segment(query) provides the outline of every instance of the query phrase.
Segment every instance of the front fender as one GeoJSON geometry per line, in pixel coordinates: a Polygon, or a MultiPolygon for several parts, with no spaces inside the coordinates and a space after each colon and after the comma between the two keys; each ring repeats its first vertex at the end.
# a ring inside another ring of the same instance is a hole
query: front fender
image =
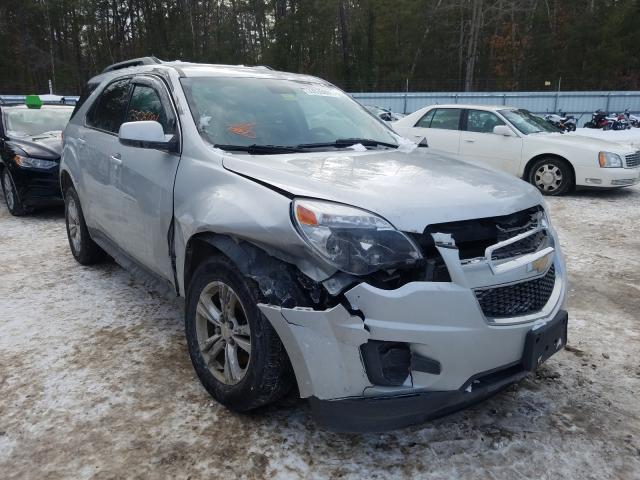
{"type": "Polygon", "coordinates": [[[310,279],[319,282],[331,276],[337,270],[311,254],[309,248],[294,229],[290,216],[291,199],[268,187],[225,169],[220,161],[212,160],[210,152],[200,152],[197,158],[183,156],[177,175],[174,193],[175,241],[176,265],[180,291],[183,296],[186,290],[184,282],[186,251],[189,240],[195,236],[208,233],[229,237],[258,246],[269,255],[290,264],[294,265],[310,279]]]}

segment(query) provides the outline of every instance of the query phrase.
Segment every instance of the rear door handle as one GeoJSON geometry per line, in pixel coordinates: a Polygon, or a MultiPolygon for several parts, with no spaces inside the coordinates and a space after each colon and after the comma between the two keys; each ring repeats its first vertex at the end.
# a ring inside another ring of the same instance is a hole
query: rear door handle
{"type": "Polygon", "coordinates": [[[465,142],[468,143],[475,143],[475,140],[473,140],[465,139],[465,142]]]}
{"type": "Polygon", "coordinates": [[[119,165],[122,163],[121,156],[119,153],[117,153],[110,156],[110,160],[117,165],[119,165]]]}

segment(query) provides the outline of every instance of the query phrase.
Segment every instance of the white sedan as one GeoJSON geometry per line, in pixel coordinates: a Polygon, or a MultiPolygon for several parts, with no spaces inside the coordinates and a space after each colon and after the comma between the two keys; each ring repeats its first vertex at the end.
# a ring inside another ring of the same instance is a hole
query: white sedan
{"type": "Polygon", "coordinates": [[[393,130],[412,140],[426,138],[429,147],[457,155],[469,161],[480,162],[494,168],[509,172],[533,184],[543,193],[549,195],[561,195],[576,187],[598,187],[613,188],[633,185],[640,182],[640,152],[629,146],[598,139],[563,134],[542,119],[525,110],[502,106],[457,105],[434,105],[423,108],[393,123],[393,130]]]}

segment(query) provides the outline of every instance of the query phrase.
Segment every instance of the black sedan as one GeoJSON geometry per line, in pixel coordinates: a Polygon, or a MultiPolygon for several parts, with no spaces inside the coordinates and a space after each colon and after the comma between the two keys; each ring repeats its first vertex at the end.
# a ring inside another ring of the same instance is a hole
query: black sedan
{"type": "Polygon", "coordinates": [[[4,106],[0,106],[0,176],[5,202],[11,214],[18,216],[26,214],[37,207],[58,204],[63,202],[58,178],[60,158],[62,149],[62,133],[73,111],[73,106],[43,105],[38,108],[29,108],[25,105],[4,106]]]}

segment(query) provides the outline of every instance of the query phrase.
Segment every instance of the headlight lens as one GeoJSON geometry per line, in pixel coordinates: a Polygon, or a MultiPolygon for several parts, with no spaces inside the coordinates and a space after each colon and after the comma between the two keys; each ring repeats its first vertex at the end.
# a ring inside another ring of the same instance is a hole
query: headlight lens
{"type": "Polygon", "coordinates": [[[27,168],[48,169],[53,167],[57,165],[57,162],[29,157],[20,155],[16,155],[12,158],[16,164],[22,167],[27,168]]]}
{"type": "Polygon", "coordinates": [[[356,275],[365,275],[379,270],[414,265],[422,256],[416,245],[404,234],[393,227],[389,222],[370,212],[353,207],[326,201],[299,199],[293,201],[293,219],[298,230],[304,239],[316,253],[341,271],[356,275]]]}
{"type": "Polygon", "coordinates": [[[610,152],[599,152],[599,163],[600,167],[605,168],[619,168],[623,166],[622,159],[620,155],[610,152]]]}

